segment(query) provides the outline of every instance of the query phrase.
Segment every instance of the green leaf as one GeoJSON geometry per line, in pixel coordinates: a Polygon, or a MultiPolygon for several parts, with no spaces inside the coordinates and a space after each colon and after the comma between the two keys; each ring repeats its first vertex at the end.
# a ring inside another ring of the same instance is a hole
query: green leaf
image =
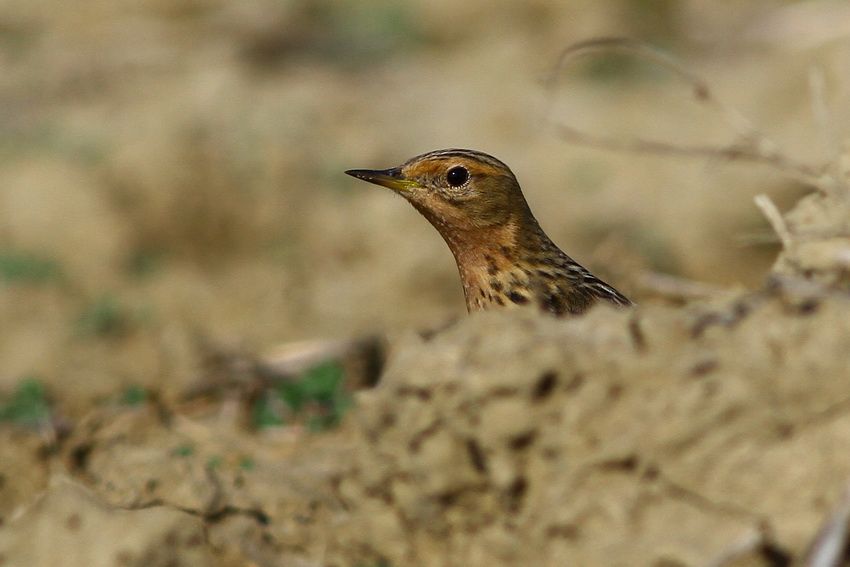
{"type": "Polygon", "coordinates": [[[258,429],[282,425],[284,422],[278,407],[279,403],[273,396],[267,393],[258,398],[254,403],[251,409],[251,418],[253,426],[258,429]]]}
{"type": "Polygon", "coordinates": [[[313,401],[331,403],[338,389],[342,386],[344,379],[344,372],[342,367],[337,362],[331,361],[320,364],[307,371],[300,382],[303,391],[306,398],[313,401]]]}
{"type": "Polygon", "coordinates": [[[10,421],[17,424],[27,426],[37,426],[49,422],[51,417],[51,412],[44,387],[39,381],[33,378],[26,378],[19,383],[10,400],[4,404],[0,404],[0,421],[10,421]]]}
{"type": "Polygon", "coordinates": [[[140,249],[135,251],[128,259],[126,267],[127,271],[133,276],[141,279],[153,275],[162,270],[165,263],[166,256],[164,251],[156,249],[140,249]]]}
{"type": "Polygon", "coordinates": [[[107,294],[100,297],[91,303],[81,314],[77,320],[76,325],[78,331],[81,335],[101,337],[119,336],[127,332],[131,326],[131,317],[124,306],[117,301],[113,296],[107,294]]]}
{"type": "Polygon", "coordinates": [[[340,422],[343,415],[352,405],[352,400],[344,387],[344,370],[337,361],[327,361],[310,369],[303,374],[300,380],[282,383],[276,386],[274,394],[277,398],[261,397],[252,408],[253,422],[257,428],[280,425],[289,420],[273,402],[280,401],[312,431],[323,431],[335,426],[340,422]]]}
{"type": "Polygon", "coordinates": [[[148,393],[146,389],[137,385],[131,385],[126,388],[123,393],[121,399],[122,403],[129,406],[137,406],[146,402],[148,398],[148,393]]]}
{"type": "Polygon", "coordinates": [[[277,392],[280,398],[295,412],[300,412],[308,399],[304,390],[303,385],[299,382],[288,382],[280,384],[277,388],[277,392]]]}
{"type": "Polygon", "coordinates": [[[195,451],[194,447],[190,444],[185,444],[177,447],[172,451],[172,455],[183,457],[188,457],[193,455],[195,451]]]}
{"type": "Polygon", "coordinates": [[[58,281],[62,279],[62,271],[59,263],[54,260],[26,252],[12,251],[0,251],[0,282],[15,284],[40,284],[52,281],[58,281]]]}

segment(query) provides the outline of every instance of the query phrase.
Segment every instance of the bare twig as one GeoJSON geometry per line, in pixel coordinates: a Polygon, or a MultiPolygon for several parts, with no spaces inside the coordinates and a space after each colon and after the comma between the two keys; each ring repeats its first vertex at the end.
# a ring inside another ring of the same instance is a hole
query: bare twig
{"type": "Polygon", "coordinates": [[[774,231],[769,229],[765,229],[763,230],[747,232],[738,234],[735,238],[736,242],[741,246],[751,246],[772,245],[780,243],[780,240],[774,231]]]}
{"type": "Polygon", "coordinates": [[[793,243],[793,238],[780,212],[773,201],[765,194],[760,194],[754,197],[754,201],[756,205],[762,212],[776,233],[780,240],[784,249],[789,250],[793,243]]]}
{"type": "Polygon", "coordinates": [[[812,66],[809,71],[808,82],[812,116],[816,126],[828,150],[834,155],[839,154],[839,147],[838,140],[834,126],[832,114],[826,102],[825,89],[825,80],[823,70],[818,67],[812,66]]]}
{"type": "Polygon", "coordinates": [[[850,194],[850,188],[848,184],[847,173],[842,170],[842,158],[843,154],[839,136],[835,128],[835,117],[826,100],[826,88],[823,70],[819,67],[812,67],[809,72],[809,88],[813,119],[823,141],[832,158],[827,167],[831,174],[825,179],[823,190],[846,197],[850,194]]]}
{"type": "Polygon", "coordinates": [[[830,179],[825,179],[827,171],[824,166],[814,167],[798,162],[781,152],[775,142],[762,133],[739,112],[716,97],[708,83],[669,55],[642,42],[621,38],[600,38],[573,44],[563,52],[555,68],[545,82],[550,96],[548,121],[553,125],[561,138],[577,144],[615,150],[642,153],[670,154],[696,157],[717,158],[740,161],[748,161],[768,165],[801,182],[824,190],[832,184],[830,179]],[[554,119],[552,114],[561,76],[566,68],[580,58],[595,53],[614,51],[623,52],[646,60],[668,70],[691,86],[696,102],[718,112],[735,133],[739,141],[726,146],[698,145],[688,145],[636,137],[626,139],[589,133],[554,119]]]}
{"type": "Polygon", "coordinates": [[[637,280],[637,285],[649,292],[678,301],[686,301],[698,299],[703,299],[716,296],[724,291],[722,287],[661,273],[648,271],[641,274],[637,280]]]}
{"type": "Polygon", "coordinates": [[[845,489],[844,495],[830,517],[821,528],[811,545],[802,563],[806,567],[838,567],[844,563],[843,559],[846,555],[848,538],[848,524],[850,524],[850,489],[845,489]]]}

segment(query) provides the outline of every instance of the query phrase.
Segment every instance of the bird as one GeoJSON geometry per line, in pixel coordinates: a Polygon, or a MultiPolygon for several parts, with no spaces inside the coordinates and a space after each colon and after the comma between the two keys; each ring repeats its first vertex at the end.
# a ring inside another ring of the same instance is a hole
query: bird
{"type": "Polygon", "coordinates": [[[468,312],[535,305],[544,312],[559,316],[579,315],[601,300],[622,308],[633,305],[632,301],[567,255],[547,236],[532,213],[515,175],[506,164],[490,155],[475,150],[453,148],[433,151],[411,158],[399,166],[383,170],[351,169],[344,172],[358,179],[389,188],[406,199],[442,236],[455,258],[463,289],[468,312]]]}

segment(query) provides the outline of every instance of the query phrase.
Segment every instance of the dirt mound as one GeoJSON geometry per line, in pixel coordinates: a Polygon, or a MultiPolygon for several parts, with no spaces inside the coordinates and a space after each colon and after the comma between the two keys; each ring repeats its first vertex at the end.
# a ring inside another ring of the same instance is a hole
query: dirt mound
{"type": "MultiPolygon", "coordinates": [[[[766,565],[782,565],[803,554],[845,488],[850,470],[850,401],[845,388],[850,371],[850,297],[780,281],[761,292],[688,309],[652,306],[635,311],[595,310],[581,319],[555,320],[530,313],[487,313],[467,319],[427,340],[413,335],[398,343],[380,386],[360,394],[358,406],[341,430],[325,436],[258,438],[226,420],[194,419],[165,414],[152,404],[133,410],[102,410],[80,426],[65,448],[70,470],[97,495],[81,497],[81,487],[64,482],[8,526],[0,550],[9,565],[28,565],[33,548],[13,543],[38,524],[50,538],[64,534],[69,546],[108,547],[121,535],[93,526],[124,526],[143,542],[130,558],[146,557],[144,549],[156,549],[169,523],[150,518],[160,508],[184,515],[186,526],[206,525],[205,551],[190,561],[179,536],[170,555],[189,565],[209,565],[209,553],[217,552],[221,564],[241,564],[248,559],[271,565],[704,565],[719,560],[744,544],[766,565]],[[70,537],[62,515],[76,514],[89,529],[70,537]]],[[[94,565],[88,556],[68,555],[58,546],[64,565],[94,565]]]]}
{"type": "Polygon", "coordinates": [[[777,554],[799,555],[850,478],[850,454],[836,449],[850,443],[850,401],[845,390],[850,371],[850,301],[847,297],[798,300],[779,289],[719,305],[685,312],[649,308],[633,314],[597,310],[588,317],[566,322],[491,314],[471,319],[428,343],[403,347],[388,371],[382,387],[365,397],[358,415],[363,423],[356,466],[340,487],[352,520],[345,532],[344,549],[366,548],[398,565],[704,565],[739,543],[762,533],[769,534],[777,554]]]}
{"type": "Polygon", "coordinates": [[[846,288],[850,287],[850,201],[848,201],[846,187],[832,187],[830,192],[822,192],[814,193],[801,200],[797,205],[785,218],[774,221],[775,227],[783,242],[783,249],[774,267],[775,272],[797,276],[801,275],[826,285],[846,288]]]}

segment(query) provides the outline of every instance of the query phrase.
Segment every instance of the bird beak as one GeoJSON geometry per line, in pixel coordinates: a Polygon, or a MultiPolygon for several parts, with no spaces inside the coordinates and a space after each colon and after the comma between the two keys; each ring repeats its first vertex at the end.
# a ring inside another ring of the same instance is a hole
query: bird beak
{"type": "Polygon", "coordinates": [[[345,171],[345,173],[362,180],[389,188],[395,191],[402,192],[407,191],[413,188],[419,187],[419,184],[412,180],[407,179],[403,176],[400,167],[383,170],[376,170],[354,169],[345,171]]]}

